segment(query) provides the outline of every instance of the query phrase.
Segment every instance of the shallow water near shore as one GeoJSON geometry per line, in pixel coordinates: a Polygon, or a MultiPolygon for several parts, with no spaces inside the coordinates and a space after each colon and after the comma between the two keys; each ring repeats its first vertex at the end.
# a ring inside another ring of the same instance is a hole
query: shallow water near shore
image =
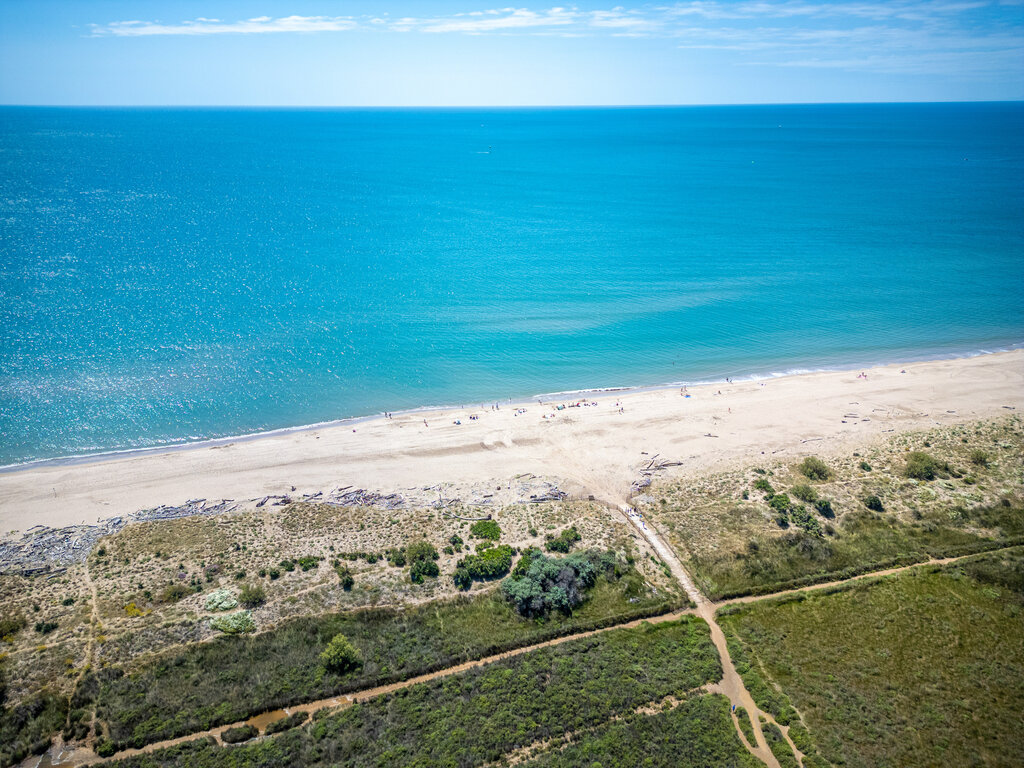
{"type": "Polygon", "coordinates": [[[0,455],[0,464],[237,435],[429,405],[528,397],[537,393],[703,380],[960,354],[1018,346],[1024,338],[1024,106],[1019,103],[549,110],[154,110],[0,109],[0,455]]]}

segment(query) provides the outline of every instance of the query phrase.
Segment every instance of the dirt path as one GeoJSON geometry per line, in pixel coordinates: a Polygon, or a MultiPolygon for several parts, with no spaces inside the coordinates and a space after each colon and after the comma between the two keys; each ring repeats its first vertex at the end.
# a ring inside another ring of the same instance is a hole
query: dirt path
{"type": "Polygon", "coordinates": [[[759,595],[751,595],[725,599],[715,604],[716,609],[730,605],[748,603],[812,591],[846,585],[859,581],[873,579],[895,574],[915,568],[931,565],[942,565],[974,557],[978,557],[988,554],[1015,549],[1024,545],[1014,544],[969,554],[943,558],[934,558],[906,565],[876,571],[872,571],[845,579],[808,585],[802,587],[759,595]]]}
{"type": "MultiPolygon", "coordinates": [[[[73,700],[81,681],[93,665],[96,639],[99,625],[98,589],[90,574],[88,560],[85,561],[83,569],[84,579],[90,591],[91,599],[91,608],[89,634],[84,656],[83,666],[75,680],[69,699],[69,703],[73,700]]],[[[93,705],[88,734],[85,741],[85,746],[91,750],[95,742],[96,724],[96,707],[93,705]]],[[[70,725],[70,717],[72,709],[69,705],[69,712],[66,725],[70,725]]]]}
{"type": "Polygon", "coordinates": [[[725,637],[715,618],[716,605],[708,600],[699,590],[674,553],[660,535],[652,523],[647,521],[623,500],[618,506],[631,525],[646,539],[682,586],[696,606],[695,613],[706,621],[710,629],[712,641],[720,657],[723,670],[723,678],[716,686],[717,692],[723,693],[734,707],[744,706],[752,726],[756,743],[752,745],[748,743],[734,715],[734,724],[741,741],[752,754],[771,768],[781,768],[767,744],[757,715],[771,716],[758,708],[732,663],[725,637]]]}
{"type": "MultiPolygon", "coordinates": [[[[456,674],[491,663],[533,651],[617,629],[638,627],[644,622],[655,624],[676,620],[686,615],[695,615],[695,610],[689,609],[642,619],[638,619],[608,627],[581,632],[556,638],[536,644],[504,652],[398,682],[366,689],[351,693],[303,703],[260,714],[245,720],[155,743],[136,749],[128,749],[117,753],[114,759],[149,753],[164,748],[209,736],[221,741],[220,736],[223,731],[246,724],[254,725],[261,731],[271,722],[296,712],[313,712],[326,708],[342,708],[421,683],[456,674]]],[[[52,762],[53,768],[67,768],[92,764],[102,760],[98,757],[90,757],[89,759],[63,763],[52,762]]]]}

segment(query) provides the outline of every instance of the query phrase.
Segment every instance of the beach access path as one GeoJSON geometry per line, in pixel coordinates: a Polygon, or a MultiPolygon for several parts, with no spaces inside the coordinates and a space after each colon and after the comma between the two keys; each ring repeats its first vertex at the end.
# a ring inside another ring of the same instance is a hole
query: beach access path
{"type": "Polygon", "coordinates": [[[124,454],[77,464],[45,464],[0,474],[0,536],[39,525],[58,527],[88,523],[166,504],[175,505],[199,498],[251,499],[276,494],[300,495],[351,484],[387,493],[442,483],[475,483],[529,473],[553,479],[571,495],[609,499],[623,497],[648,459],[658,455],[680,463],[672,472],[701,472],[758,456],[795,457],[813,453],[824,455],[867,444],[890,433],[1024,412],[1024,349],[972,357],[882,366],[863,370],[823,372],[709,385],[559,396],[515,405],[508,401],[433,411],[415,412],[172,451],[124,454]]]}

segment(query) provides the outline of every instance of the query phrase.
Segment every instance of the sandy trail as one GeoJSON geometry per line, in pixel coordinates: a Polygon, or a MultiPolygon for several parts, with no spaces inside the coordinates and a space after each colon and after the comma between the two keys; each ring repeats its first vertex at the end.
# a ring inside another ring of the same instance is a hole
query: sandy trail
{"type": "MultiPolygon", "coordinates": [[[[1024,349],[978,357],[879,367],[868,370],[866,380],[853,371],[820,373],[688,388],[688,398],[676,388],[580,396],[595,405],[554,410],[554,404],[527,403],[521,415],[506,403],[498,411],[478,407],[399,415],[360,422],[155,453],[131,454],[73,465],[43,465],[0,473],[0,535],[40,524],[56,527],[91,522],[165,504],[176,505],[195,498],[250,499],[297,489],[296,495],[349,485],[388,492],[446,482],[468,484],[528,473],[562,480],[566,491],[614,499],[633,483],[639,463],[656,454],[683,462],[680,472],[700,471],[755,455],[825,453],[864,444],[894,430],[923,428],[1024,410],[1024,349]]],[[[559,403],[576,402],[567,395],[559,403]]]]}

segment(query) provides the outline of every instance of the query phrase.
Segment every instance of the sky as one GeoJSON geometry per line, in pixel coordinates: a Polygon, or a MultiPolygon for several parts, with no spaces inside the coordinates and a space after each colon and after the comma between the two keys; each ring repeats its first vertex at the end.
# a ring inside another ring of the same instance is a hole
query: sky
{"type": "Polygon", "coordinates": [[[1024,0],[697,0],[651,3],[500,6],[485,0],[328,1],[322,0],[1,0],[0,5],[0,103],[30,105],[365,106],[514,106],[1024,100],[1024,0]]]}

